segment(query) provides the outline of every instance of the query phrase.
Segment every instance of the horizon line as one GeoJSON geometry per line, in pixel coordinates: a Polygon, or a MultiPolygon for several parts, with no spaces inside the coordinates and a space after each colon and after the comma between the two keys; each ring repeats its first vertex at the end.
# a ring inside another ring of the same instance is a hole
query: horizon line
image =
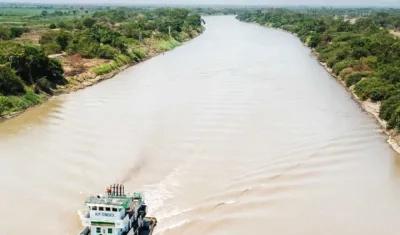
{"type": "Polygon", "coordinates": [[[103,6],[101,7],[108,6],[112,7],[117,6],[125,7],[128,6],[197,6],[200,8],[214,6],[212,7],[218,6],[227,8],[232,7],[238,8],[243,7],[299,7],[336,8],[400,8],[400,3],[395,4],[379,5],[338,5],[316,4],[232,4],[210,3],[205,4],[201,3],[147,3],[101,3],[82,3],[74,3],[59,1],[55,3],[31,2],[22,1],[16,2],[6,2],[0,1],[0,7],[2,4],[17,5],[23,4],[34,5],[43,5],[66,6],[64,5],[73,6],[103,6]]]}

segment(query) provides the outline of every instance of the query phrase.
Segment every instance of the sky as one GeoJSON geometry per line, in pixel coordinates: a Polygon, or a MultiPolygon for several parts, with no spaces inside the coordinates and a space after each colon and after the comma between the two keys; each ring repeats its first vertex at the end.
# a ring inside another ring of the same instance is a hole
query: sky
{"type": "Polygon", "coordinates": [[[115,0],[111,1],[107,0],[0,0],[0,2],[6,2],[10,3],[15,2],[38,3],[68,3],[72,4],[76,3],[89,4],[111,4],[109,3],[118,4],[160,4],[217,4],[240,5],[308,5],[331,6],[385,6],[400,7],[400,0],[115,0]]]}

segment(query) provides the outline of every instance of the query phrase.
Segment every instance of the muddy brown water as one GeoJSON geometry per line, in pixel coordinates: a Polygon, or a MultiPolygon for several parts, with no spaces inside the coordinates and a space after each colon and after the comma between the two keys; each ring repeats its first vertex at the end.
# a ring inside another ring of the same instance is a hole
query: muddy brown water
{"type": "Polygon", "coordinates": [[[112,79],[81,91],[59,97],[18,117],[0,124],[0,212],[0,234],[14,235],[25,234],[77,234],[81,227],[76,210],[82,207],[85,197],[92,193],[102,192],[107,184],[124,181],[127,190],[145,192],[150,214],[160,220],[155,234],[178,235],[219,235],[243,233],[285,235],[397,235],[400,215],[400,174],[397,155],[390,149],[373,118],[364,113],[345,90],[319,65],[306,47],[295,37],[287,33],[237,21],[231,16],[206,17],[207,30],[203,35],[172,51],[126,70],[112,79]]]}

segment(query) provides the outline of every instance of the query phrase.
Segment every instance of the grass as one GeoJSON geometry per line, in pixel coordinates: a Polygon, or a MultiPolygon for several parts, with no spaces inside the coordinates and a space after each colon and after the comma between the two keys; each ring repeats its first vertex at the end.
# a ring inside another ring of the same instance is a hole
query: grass
{"type": "Polygon", "coordinates": [[[117,66],[116,65],[114,61],[112,62],[111,63],[102,65],[92,68],[92,70],[97,76],[109,73],[113,71],[119,67],[117,66]]]}
{"type": "MultiPolygon", "coordinates": [[[[145,48],[140,48],[142,49],[133,49],[131,54],[130,55],[130,56],[119,54],[121,55],[116,56],[112,62],[94,67],[93,66],[92,70],[97,76],[106,74],[111,72],[123,66],[131,63],[135,61],[138,62],[145,58],[146,56],[145,48]]],[[[162,51],[166,51],[171,50],[180,45],[182,44],[174,39],[169,39],[171,40],[164,40],[156,42],[155,45],[158,49],[162,51]]],[[[153,44],[151,47],[154,46],[153,44]]]]}
{"type": "Polygon", "coordinates": [[[171,40],[163,41],[159,42],[158,46],[160,49],[165,51],[170,50],[182,44],[174,39],[169,39],[171,40]]]}
{"type": "Polygon", "coordinates": [[[27,8],[20,8],[0,7],[0,21],[2,26],[29,26],[31,29],[46,28],[52,23],[57,23],[61,21],[69,21],[75,19],[73,18],[81,19],[82,16],[90,16],[93,12],[92,8],[91,10],[87,9],[89,13],[85,13],[86,9],[82,10],[78,9],[60,8],[49,9],[33,8],[25,7],[27,8]],[[67,12],[72,12],[72,10],[76,10],[76,14],[71,14],[59,16],[50,15],[56,11],[67,12]],[[48,16],[44,17],[41,16],[42,11],[48,11],[48,16]]]}
{"type": "Polygon", "coordinates": [[[31,89],[28,89],[25,94],[24,96],[0,96],[0,116],[11,114],[11,113],[23,110],[33,105],[39,104],[43,102],[43,98],[39,95],[34,93],[31,89]]]}
{"type": "Polygon", "coordinates": [[[92,70],[97,76],[109,73],[123,66],[132,62],[133,60],[133,58],[131,58],[128,56],[121,54],[120,54],[116,56],[114,60],[109,63],[97,66],[93,68],[92,69],[92,70]]]}

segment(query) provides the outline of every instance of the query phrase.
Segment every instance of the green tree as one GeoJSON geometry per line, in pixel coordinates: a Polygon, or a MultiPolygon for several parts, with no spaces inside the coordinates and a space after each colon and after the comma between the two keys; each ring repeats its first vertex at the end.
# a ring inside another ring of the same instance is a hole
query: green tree
{"type": "Polygon", "coordinates": [[[63,75],[64,72],[61,65],[59,61],[52,59],[48,58],[41,48],[35,46],[21,45],[14,42],[0,42],[0,64],[10,63],[11,67],[15,70],[17,75],[28,85],[33,85],[39,78],[46,77],[50,82],[60,84],[65,82],[63,75]]]}
{"type": "Polygon", "coordinates": [[[67,23],[63,21],[60,21],[57,26],[59,26],[57,27],[63,29],[67,28],[67,23]]]}
{"type": "Polygon", "coordinates": [[[96,22],[96,20],[92,18],[85,18],[82,23],[83,23],[84,26],[88,28],[92,28],[96,22]]]}
{"type": "Polygon", "coordinates": [[[24,93],[24,86],[22,81],[21,78],[16,75],[16,73],[11,67],[9,63],[4,64],[6,65],[1,65],[0,68],[0,95],[16,95],[24,93]]]}
{"type": "Polygon", "coordinates": [[[67,48],[68,44],[72,37],[70,33],[69,32],[64,30],[60,30],[57,34],[55,39],[58,45],[60,45],[62,51],[63,49],[63,51],[67,48]]]}

